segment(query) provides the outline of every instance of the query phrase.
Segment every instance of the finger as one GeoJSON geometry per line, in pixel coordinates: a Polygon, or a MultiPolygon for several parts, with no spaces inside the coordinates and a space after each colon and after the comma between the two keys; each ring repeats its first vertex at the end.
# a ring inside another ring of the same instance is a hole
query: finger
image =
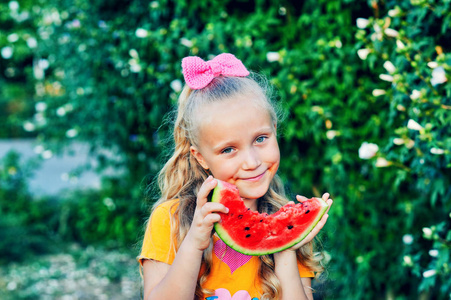
{"type": "Polygon", "coordinates": [[[221,218],[219,214],[213,213],[209,213],[203,220],[203,224],[209,228],[209,229],[211,228],[212,230],[214,223],[220,222],[221,218]]]}
{"type": "Polygon", "coordinates": [[[314,238],[320,231],[324,226],[326,223],[329,216],[328,214],[325,214],[320,221],[314,228],[306,237],[303,241],[304,243],[302,244],[305,244],[309,242],[314,239],[314,238]]]}
{"type": "Polygon", "coordinates": [[[325,214],[329,214],[328,213],[333,203],[333,200],[332,199],[328,199],[326,202],[328,205],[328,207],[325,213],[325,214]]]}
{"type": "Polygon", "coordinates": [[[327,201],[328,198],[329,200],[330,194],[328,193],[324,193],[322,197],[323,200],[326,201],[327,201]]]}
{"type": "Polygon", "coordinates": [[[210,175],[203,183],[198,193],[197,198],[197,205],[198,207],[202,207],[208,200],[207,198],[211,190],[215,188],[217,184],[217,181],[210,175]]]}
{"type": "Polygon", "coordinates": [[[210,202],[208,202],[204,204],[201,209],[201,215],[204,217],[211,213],[216,212],[228,213],[229,211],[229,209],[227,207],[220,203],[210,202]]]}
{"type": "Polygon", "coordinates": [[[302,202],[308,200],[308,198],[304,196],[298,195],[297,194],[296,199],[300,202],[302,202]]]}

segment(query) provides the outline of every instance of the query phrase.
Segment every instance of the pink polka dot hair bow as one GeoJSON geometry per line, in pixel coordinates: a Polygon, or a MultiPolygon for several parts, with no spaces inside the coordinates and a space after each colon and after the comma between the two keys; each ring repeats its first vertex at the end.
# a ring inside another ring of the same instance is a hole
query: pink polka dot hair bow
{"type": "Polygon", "coordinates": [[[242,62],[233,55],[228,53],[223,53],[208,61],[205,61],[199,57],[193,56],[185,57],[182,61],[182,69],[186,84],[193,89],[201,89],[205,87],[216,77],[221,75],[226,76],[233,76],[244,77],[249,75],[249,71],[245,67],[242,62]]]}

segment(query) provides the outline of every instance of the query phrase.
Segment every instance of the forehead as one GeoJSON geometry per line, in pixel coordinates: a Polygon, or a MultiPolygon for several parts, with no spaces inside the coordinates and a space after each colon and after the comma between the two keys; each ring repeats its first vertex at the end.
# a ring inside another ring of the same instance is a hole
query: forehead
{"type": "Polygon", "coordinates": [[[208,103],[206,103],[202,106],[198,108],[198,112],[196,114],[196,118],[200,124],[210,123],[215,120],[221,119],[230,120],[232,116],[243,113],[243,117],[248,114],[258,114],[260,118],[263,115],[270,117],[270,114],[265,104],[266,100],[261,98],[259,95],[248,94],[246,95],[238,95],[224,99],[218,100],[208,103]]]}
{"type": "Polygon", "coordinates": [[[198,142],[204,142],[215,143],[221,140],[229,140],[237,138],[241,138],[246,139],[248,134],[249,137],[264,129],[273,128],[271,117],[269,112],[263,104],[265,100],[253,98],[250,96],[239,96],[206,104],[198,112],[196,117],[197,121],[198,142]]]}

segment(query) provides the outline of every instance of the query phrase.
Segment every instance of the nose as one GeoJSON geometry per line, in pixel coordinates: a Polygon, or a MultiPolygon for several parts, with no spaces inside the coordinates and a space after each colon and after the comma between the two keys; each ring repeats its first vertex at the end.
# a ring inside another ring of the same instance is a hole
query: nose
{"type": "Polygon", "coordinates": [[[259,153],[254,148],[250,148],[244,153],[243,168],[243,169],[248,170],[252,170],[257,168],[261,165],[261,161],[259,153]]]}

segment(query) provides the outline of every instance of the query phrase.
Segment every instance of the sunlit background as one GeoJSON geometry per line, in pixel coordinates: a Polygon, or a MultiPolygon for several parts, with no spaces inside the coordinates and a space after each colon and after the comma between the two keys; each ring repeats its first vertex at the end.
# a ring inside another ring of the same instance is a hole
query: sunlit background
{"type": "Polygon", "coordinates": [[[335,200],[328,223],[321,236],[326,272],[314,283],[315,299],[451,299],[451,291],[451,9],[449,1],[420,0],[352,1],[348,0],[258,1],[23,0],[0,2],[0,299],[140,299],[141,281],[136,260],[150,206],[158,195],[151,184],[171,148],[170,125],[166,120],[183,86],[180,62],[183,57],[193,54],[208,59],[223,52],[234,53],[250,69],[267,76],[286,116],[278,127],[282,158],[280,173],[290,193],[316,197],[327,191],[335,200]]]}

